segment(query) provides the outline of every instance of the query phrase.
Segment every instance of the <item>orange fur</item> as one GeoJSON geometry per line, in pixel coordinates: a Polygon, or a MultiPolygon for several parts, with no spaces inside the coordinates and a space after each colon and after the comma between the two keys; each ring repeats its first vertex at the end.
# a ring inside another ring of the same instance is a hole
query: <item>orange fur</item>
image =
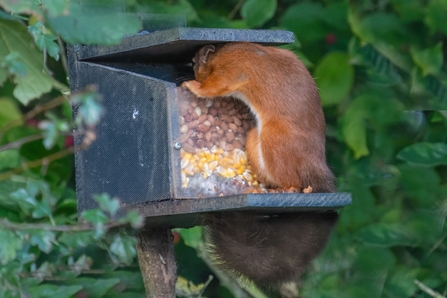
{"type": "Polygon", "coordinates": [[[260,181],[271,187],[294,187],[302,189],[310,185],[317,192],[330,192],[335,190],[333,175],[326,164],[325,151],[325,121],[317,89],[313,79],[303,64],[293,53],[286,50],[249,43],[229,43],[217,49],[213,46],[205,46],[199,51],[194,59],[196,81],[187,81],[182,84],[197,96],[209,98],[231,96],[238,98],[249,106],[257,121],[257,127],[249,132],[246,145],[248,157],[260,181]]]}
{"type": "MultiPolygon", "coordinates": [[[[217,48],[213,46],[205,46],[197,53],[193,61],[196,80],[185,82],[181,85],[187,88],[197,96],[210,98],[226,96],[237,97],[248,105],[256,119],[256,127],[248,132],[246,146],[247,156],[258,179],[270,187],[302,190],[310,185],[317,192],[330,192],[335,190],[333,175],[326,164],[325,153],[325,121],[320,101],[314,81],[302,62],[291,52],[276,48],[247,43],[231,43],[217,48]]],[[[254,212],[208,213],[205,220],[207,236],[212,254],[220,267],[231,275],[250,279],[262,288],[276,291],[280,290],[283,284],[298,279],[314,257],[323,249],[338,218],[337,213],[320,213],[314,212],[286,213],[264,216],[254,212]]]]}

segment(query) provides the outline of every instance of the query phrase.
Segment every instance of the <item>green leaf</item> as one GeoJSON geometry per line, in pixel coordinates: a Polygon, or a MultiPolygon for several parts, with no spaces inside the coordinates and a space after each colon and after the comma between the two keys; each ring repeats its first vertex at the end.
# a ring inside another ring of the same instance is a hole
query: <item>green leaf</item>
{"type": "Polygon", "coordinates": [[[389,13],[377,12],[364,16],[360,17],[360,15],[352,9],[351,9],[348,15],[348,19],[353,32],[364,41],[370,43],[389,43],[393,45],[408,42],[410,35],[403,23],[396,15],[389,13]],[[381,24],[381,26],[377,26],[377,24],[381,24]]]}
{"type": "Polygon", "coordinates": [[[442,68],[443,62],[442,43],[438,43],[436,46],[422,50],[415,47],[414,46],[410,48],[413,59],[418,66],[422,69],[423,76],[427,76],[429,74],[437,75],[442,68]]]}
{"type": "Polygon", "coordinates": [[[11,150],[0,151],[0,171],[6,169],[10,168],[14,168],[20,165],[20,155],[19,150],[15,149],[9,149],[11,150]]]}
{"type": "Polygon", "coordinates": [[[447,28],[445,25],[445,21],[447,18],[447,0],[433,0],[429,2],[429,3],[426,9],[426,13],[425,22],[430,29],[432,33],[439,32],[443,33],[447,35],[447,28]]]}
{"type": "Polygon", "coordinates": [[[125,285],[126,289],[143,290],[144,290],[144,286],[141,273],[139,272],[133,272],[121,270],[115,270],[115,271],[105,274],[104,277],[113,279],[116,278],[120,279],[121,283],[125,285]]]}
{"type": "Polygon", "coordinates": [[[43,6],[51,15],[56,16],[61,14],[68,9],[68,7],[69,1],[65,0],[42,0],[42,4],[43,6]]]}
{"type": "Polygon", "coordinates": [[[43,94],[50,91],[53,86],[53,80],[49,75],[44,72],[43,57],[42,53],[38,50],[27,31],[26,27],[20,22],[0,19],[0,61],[2,61],[10,54],[14,52],[18,54],[18,61],[26,66],[26,75],[22,76],[18,75],[14,76],[14,82],[16,85],[13,94],[16,98],[24,104],[28,104],[31,100],[39,97],[43,94]]]}
{"type": "Polygon", "coordinates": [[[246,0],[241,9],[241,15],[249,27],[255,27],[260,26],[273,17],[276,9],[276,4],[277,6],[276,0],[246,0]]]}
{"type": "Polygon", "coordinates": [[[317,66],[315,70],[314,75],[320,94],[323,106],[327,106],[339,103],[342,100],[347,96],[353,86],[354,78],[354,70],[349,62],[349,58],[346,54],[339,52],[331,52],[324,57],[317,66]]]}
{"type": "Polygon", "coordinates": [[[120,283],[120,279],[118,278],[109,279],[101,278],[97,279],[87,278],[76,278],[76,279],[68,281],[67,284],[72,285],[79,285],[83,287],[83,290],[89,298],[98,298],[105,297],[106,293],[113,287],[120,283]]]}
{"type": "Polygon", "coordinates": [[[355,262],[357,269],[363,272],[368,274],[368,276],[381,275],[381,273],[388,271],[395,264],[396,260],[393,254],[389,248],[385,248],[375,247],[360,245],[356,250],[357,254],[355,258],[355,262]],[[380,260],[380,262],[377,261],[380,260]]]}
{"type": "Polygon", "coordinates": [[[59,45],[54,42],[57,38],[57,37],[51,34],[45,33],[44,34],[45,28],[41,21],[34,24],[28,27],[28,31],[32,34],[36,44],[41,51],[46,50],[48,54],[56,60],[60,59],[59,58],[59,54],[60,50],[59,45]]]}
{"type": "Polygon", "coordinates": [[[421,142],[409,146],[403,149],[398,153],[397,157],[411,164],[420,165],[430,167],[441,165],[447,165],[447,144],[443,143],[433,143],[421,142]]]}
{"type": "Polygon", "coordinates": [[[442,193],[442,189],[439,188],[440,180],[439,176],[434,168],[417,166],[407,164],[403,164],[398,167],[401,173],[400,182],[403,188],[404,194],[412,201],[420,206],[432,206],[438,199],[439,194],[442,193]]]}
{"type": "Polygon", "coordinates": [[[391,271],[388,278],[386,279],[384,287],[384,292],[388,294],[387,297],[415,297],[416,291],[418,288],[414,282],[421,270],[422,269],[415,269],[409,268],[406,266],[402,265],[397,268],[391,271]]]}
{"type": "MultiPolygon", "coordinates": [[[[175,15],[172,17],[185,16],[187,23],[198,21],[199,17],[193,5],[187,0],[179,0],[168,3],[170,4],[168,5],[165,4],[167,3],[155,1],[151,2],[150,7],[151,13],[162,14],[175,15]]],[[[218,21],[216,16],[217,15],[213,14],[214,21],[218,21]]],[[[225,23],[228,23],[228,19],[225,18],[225,23]]],[[[209,22],[206,23],[209,24],[209,22]]]]}
{"type": "Polygon", "coordinates": [[[424,77],[419,69],[415,68],[411,74],[412,76],[412,85],[411,92],[413,96],[423,97],[422,108],[429,110],[447,110],[447,86],[441,81],[433,75],[428,75],[424,77]]]}
{"type": "Polygon", "coordinates": [[[350,43],[350,55],[354,63],[368,66],[367,73],[372,81],[375,83],[379,83],[382,85],[394,85],[402,82],[402,78],[393,64],[388,58],[383,55],[371,45],[360,46],[359,41],[355,38],[353,38],[350,43]]]}
{"type": "Polygon", "coordinates": [[[114,198],[113,199],[107,194],[103,194],[99,195],[93,195],[94,200],[98,202],[100,209],[108,213],[113,217],[116,213],[120,207],[120,203],[118,199],[114,198]]]}
{"type": "Polygon", "coordinates": [[[82,212],[81,217],[86,221],[95,224],[101,223],[103,224],[109,221],[109,217],[101,210],[97,209],[90,209],[92,210],[87,210],[82,212]]]}
{"type": "Polygon", "coordinates": [[[6,70],[2,68],[0,68],[0,86],[2,86],[4,84],[8,77],[8,74],[6,70]]]}
{"type": "Polygon", "coordinates": [[[348,3],[343,1],[334,1],[326,6],[324,12],[324,20],[327,24],[332,32],[342,31],[348,31],[350,30],[347,18],[348,10],[348,3]]]}
{"type": "Polygon", "coordinates": [[[82,290],[82,286],[69,286],[57,285],[41,284],[41,285],[29,288],[30,293],[32,293],[32,297],[35,298],[47,298],[52,297],[65,298],[69,298],[73,297],[73,295],[82,290]]]}
{"type": "Polygon", "coordinates": [[[55,123],[51,121],[45,120],[41,121],[40,121],[38,126],[43,132],[44,140],[43,138],[43,143],[46,149],[50,149],[55,145],[57,140],[59,136],[59,132],[58,131],[55,123]]]}
{"type": "Polygon", "coordinates": [[[22,115],[18,107],[14,101],[8,98],[0,98],[0,107],[1,105],[0,114],[0,127],[2,127],[8,123],[12,121],[14,121],[21,120],[22,116],[22,115]]]}
{"type": "Polygon", "coordinates": [[[54,270],[54,267],[48,262],[46,261],[42,264],[35,270],[36,263],[32,264],[31,271],[32,272],[36,274],[38,276],[37,279],[42,281],[44,277],[48,276],[52,276],[51,275],[54,270]]]}
{"type": "Polygon", "coordinates": [[[20,60],[20,54],[17,52],[12,52],[7,55],[4,58],[0,65],[3,68],[11,75],[22,76],[26,76],[27,72],[27,69],[25,64],[21,61],[20,60]]]}
{"type": "Polygon", "coordinates": [[[76,125],[81,125],[83,121],[88,126],[92,126],[96,125],[99,121],[104,111],[103,107],[100,103],[101,99],[102,99],[100,94],[95,92],[85,92],[83,93],[74,94],[71,98],[72,103],[79,106],[77,115],[75,121],[76,125]]]}
{"type": "Polygon", "coordinates": [[[30,195],[27,190],[23,188],[19,188],[19,189],[10,194],[10,196],[20,207],[26,214],[29,214],[31,210],[35,209],[34,208],[37,204],[35,197],[30,195]]]}
{"type": "Polygon", "coordinates": [[[97,10],[93,9],[87,5],[83,6],[75,1],[69,1],[68,13],[55,16],[50,13],[47,14],[47,23],[52,32],[60,35],[62,39],[69,43],[74,44],[82,43],[83,44],[102,44],[107,45],[118,44],[126,36],[136,34],[141,27],[141,22],[137,16],[133,14],[115,13],[105,14],[101,13],[97,10]]]}
{"type": "Polygon", "coordinates": [[[21,249],[23,245],[23,240],[11,231],[2,229],[0,227],[0,264],[4,265],[13,260],[16,258],[17,251],[21,249]]]}
{"type": "Polygon", "coordinates": [[[136,241],[135,239],[128,236],[122,235],[115,235],[113,242],[110,246],[109,251],[111,258],[116,262],[130,265],[136,255],[136,251],[135,247],[136,241]]]}
{"type": "Polygon", "coordinates": [[[304,43],[310,43],[324,38],[327,32],[324,20],[324,9],[321,4],[313,2],[306,1],[291,6],[285,11],[281,18],[281,25],[286,28],[294,32],[300,41],[304,43]]]}
{"type": "Polygon", "coordinates": [[[68,233],[62,233],[62,234],[58,239],[59,242],[65,243],[68,247],[70,249],[75,249],[78,247],[86,247],[94,242],[93,235],[94,232],[90,231],[84,231],[86,232],[68,233]]]}
{"type": "Polygon", "coordinates": [[[70,126],[66,120],[62,120],[58,118],[52,113],[46,113],[48,120],[43,120],[38,123],[38,128],[42,130],[44,138],[43,143],[46,149],[51,149],[55,145],[59,138],[61,133],[66,133],[70,130],[70,126]]]}
{"type": "Polygon", "coordinates": [[[30,241],[31,245],[37,245],[42,252],[48,253],[52,250],[53,246],[53,243],[55,239],[55,233],[51,231],[43,230],[27,230],[30,234],[30,241]]]}
{"type": "Polygon", "coordinates": [[[187,245],[193,248],[197,248],[202,241],[202,231],[203,231],[202,227],[198,226],[195,227],[187,229],[179,229],[177,230],[180,234],[186,245],[187,245]]]}
{"type": "Polygon", "coordinates": [[[32,213],[32,217],[35,218],[42,218],[47,217],[52,218],[52,212],[51,208],[47,202],[39,202],[35,207],[35,208],[32,213]]]}
{"type": "Polygon", "coordinates": [[[0,204],[3,208],[3,206],[15,207],[18,205],[17,204],[11,195],[14,192],[20,189],[24,189],[26,193],[26,190],[22,187],[25,187],[25,183],[8,180],[4,180],[6,181],[0,181],[0,204]]]}
{"type": "Polygon", "coordinates": [[[84,254],[83,254],[72,264],[70,264],[70,267],[79,274],[84,270],[88,270],[90,269],[92,264],[93,264],[93,260],[89,257],[84,254]]]}
{"type": "Polygon", "coordinates": [[[349,148],[353,150],[355,159],[359,159],[363,156],[369,155],[369,151],[367,146],[366,133],[366,129],[364,115],[358,111],[353,107],[349,108],[341,120],[341,132],[345,142],[349,148]]]}
{"type": "Polygon", "coordinates": [[[120,218],[119,222],[126,222],[130,224],[133,228],[141,228],[144,224],[144,217],[139,214],[137,210],[130,210],[126,215],[124,218],[120,218]]]}
{"type": "Polygon", "coordinates": [[[391,2],[394,8],[400,16],[403,21],[407,22],[416,21],[422,19],[424,15],[424,9],[425,7],[423,3],[419,0],[391,0],[391,2]]]}
{"type": "Polygon", "coordinates": [[[14,14],[22,14],[20,13],[31,14],[39,15],[41,14],[41,10],[38,4],[38,1],[32,0],[1,0],[0,4],[5,10],[10,12],[14,14]]]}
{"type": "Polygon", "coordinates": [[[401,224],[376,223],[378,224],[372,224],[360,230],[356,233],[356,237],[365,243],[384,246],[386,247],[399,246],[413,246],[417,245],[420,239],[416,236],[414,232],[406,226],[401,224]]]}

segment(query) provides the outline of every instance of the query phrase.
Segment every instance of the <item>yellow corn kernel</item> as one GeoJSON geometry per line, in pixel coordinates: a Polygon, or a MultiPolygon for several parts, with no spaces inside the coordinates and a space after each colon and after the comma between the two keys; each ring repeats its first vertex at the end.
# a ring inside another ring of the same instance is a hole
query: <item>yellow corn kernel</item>
{"type": "Polygon", "coordinates": [[[240,162],[241,164],[246,165],[248,160],[247,159],[247,158],[244,152],[242,152],[243,154],[241,157],[240,162]]]}
{"type": "Polygon", "coordinates": [[[237,168],[236,167],[236,171],[235,169],[236,174],[241,175],[245,172],[245,167],[241,166],[237,168]]]}
{"type": "Polygon", "coordinates": [[[256,180],[252,182],[253,187],[254,186],[258,186],[259,182],[258,184],[258,180],[257,182],[256,180]]]}
{"type": "Polygon", "coordinates": [[[253,177],[249,172],[246,171],[241,175],[246,179],[244,180],[251,181],[253,180],[253,177]]]}
{"type": "Polygon", "coordinates": [[[199,149],[196,149],[196,155],[200,158],[204,158],[205,156],[205,152],[204,154],[203,150],[199,149]]]}
{"type": "Polygon", "coordinates": [[[193,176],[195,174],[194,171],[194,166],[191,164],[187,166],[184,170],[186,175],[191,176],[193,176]]]}
{"type": "Polygon", "coordinates": [[[218,165],[218,161],[213,161],[209,163],[209,167],[211,171],[214,171],[218,165]]]}
{"type": "Polygon", "coordinates": [[[204,166],[204,170],[203,173],[202,173],[205,179],[212,175],[212,172],[214,172],[210,169],[209,164],[205,164],[204,166]]]}
{"type": "Polygon", "coordinates": [[[226,165],[233,165],[234,163],[232,159],[227,157],[225,157],[222,159],[222,163],[226,165]]]}
{"type": "Polygon", "coordinates": [[[188,186],[189,182],[189,178],[187,176],[184,181],[183,179],[182,182],[182,187],[185,188],[188,186]]]}
{"type": "Polygon", "coordinates": [[[217,166],[216,171],[221,177],[226,178],[227,174],[227,171],[221,166],[217,166]]]}
{"type": "Polygon", "coordinates": [[[205,151],[204,156],[208,161],[211,160],[211,153],[207,152],[206,153],[205,151]]]}
{"type": "Polygon", "coordinates": [[[181,169],[185,169],[186,167],[187,166],[188,166],[190,162],[189,159],[188,159],[184,157],[184,158],[181,159],[181,169]]]}
{"type": "Polygon", "coordinates": [[[234,170],[230,168],[228,168],[227,171],[227,177],[231,178],[235,176],[236,176],[236,174],[234,170]]]}

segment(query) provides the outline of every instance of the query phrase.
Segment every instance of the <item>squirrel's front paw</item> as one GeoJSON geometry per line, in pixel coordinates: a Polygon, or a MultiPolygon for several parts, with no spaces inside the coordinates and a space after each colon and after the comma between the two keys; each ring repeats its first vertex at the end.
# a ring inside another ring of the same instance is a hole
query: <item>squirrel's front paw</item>
{"type": "Polygon", "coordinates": [[[191,81],[184,81],[181,85],[181,87],[185,89],[189,89],[189,82],[191,81]]]}
{"type": "Polygon", "coordinates": [[[197,92],[200,88],[201,84],[198,82],[194,80],[189,80],[191,81],[186,81],[181,84],[181,87],[189,90],[193,93],[197,95],[197,92]]]}

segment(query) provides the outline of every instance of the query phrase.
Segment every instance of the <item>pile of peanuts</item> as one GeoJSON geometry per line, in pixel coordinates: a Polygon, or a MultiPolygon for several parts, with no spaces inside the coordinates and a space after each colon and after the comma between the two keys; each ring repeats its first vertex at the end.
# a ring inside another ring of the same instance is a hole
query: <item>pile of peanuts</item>
{"type": "MultiPolygon", "coordinates": [[[[181,175],[183,188],[194,187],[191,183],[193,177],[200,180],[196,185],[204,182],[211,177],[218,178],[209,181],[217,182],[231,178],[238,187],[244,184],[247,188],[259,184],[251,168],[244,150],[247,134],[256,124],[248,108],[239,100],[231,98],[221,98],[212,100],[196,98],[191,92],[178,87],[179,105],[179,114],[181,153],[181,175]]],[[[213,186],[218,193],[226,193],[217,186],[213,186]]]]}

